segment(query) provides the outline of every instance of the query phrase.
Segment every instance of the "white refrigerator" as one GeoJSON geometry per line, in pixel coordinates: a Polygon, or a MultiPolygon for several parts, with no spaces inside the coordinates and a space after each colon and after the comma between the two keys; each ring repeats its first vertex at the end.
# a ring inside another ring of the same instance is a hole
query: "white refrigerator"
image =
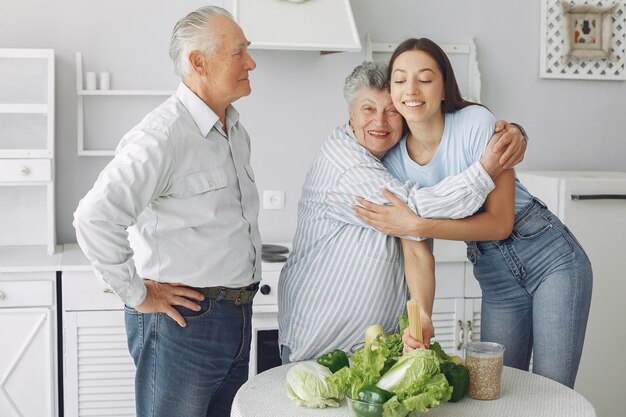
{"type": "Polygon", "coordinates": [[[594,277],[592,301],[584,348],[575,388],[593,404],[599,417],[626,416],[626,410],[626,172],[519,172],[518,177],[531,193],[543,201],[575,235],[587,253],[592,263],[594,277]]]}

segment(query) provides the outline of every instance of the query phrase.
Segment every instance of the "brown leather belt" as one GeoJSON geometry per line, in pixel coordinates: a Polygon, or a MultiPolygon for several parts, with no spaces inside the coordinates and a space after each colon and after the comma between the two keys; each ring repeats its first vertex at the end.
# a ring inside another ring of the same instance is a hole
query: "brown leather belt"
{"type": "Polygon", "coordinates": [[[252,301],[259,288],[259,283],[257,282],[248,286],[239,288],[216,287],[192,288],[205,296],[206,298],[220,300],[233,301],[236,305],[247,304],[252,301]]]}

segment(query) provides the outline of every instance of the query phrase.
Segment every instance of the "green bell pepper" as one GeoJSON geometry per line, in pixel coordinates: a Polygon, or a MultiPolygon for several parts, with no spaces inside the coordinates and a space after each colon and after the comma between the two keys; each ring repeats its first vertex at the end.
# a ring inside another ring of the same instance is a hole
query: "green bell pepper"
{"type": "Polygon", "coordinates": [[[452,395],[450,401],[453,402],[458,402],[468,393],[469,387],[469,373],[467,368],[463,365],[457,365],[450,361],[442,363],[440,368],[442,373],[444,374],[449,384],[453,389],[452,395]]]}
{"type": "Polygon", "coordinates": [[[317,363],[327,367],[333,373],[338,371],[344,367],[349,367],[349,361],[347,356],[345,352],[339,349],[335,349],[334,351],[328,353],[317,358],[317,363]]]}
{"type": "Polygon", "coordinates": [[[352,409],[355,415],[361,417],[381,417],[383,410],[383,404],[396,394],[387,391],[372,384],[368,384],[360,388],[357,392],[357,400],[361,402],[353,401],[352,404],[352,409]]]}
{"type": "Polygon", "coordinates": [[[372,384],[369,384],[364,386],[357,391],[357,399],[366,402],[376,404],[383,404],[396,394],[393,393],[378,387],[372,384]]]}

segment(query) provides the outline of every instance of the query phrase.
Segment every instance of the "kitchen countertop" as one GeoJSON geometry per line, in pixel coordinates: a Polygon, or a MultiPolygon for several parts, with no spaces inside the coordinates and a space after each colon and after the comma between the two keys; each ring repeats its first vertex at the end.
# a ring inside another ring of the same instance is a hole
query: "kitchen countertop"
{"type": "Polygon", "coordinates": [[[47,255],[47,248],[44,246],[4,246],[0,248],[0,272],[4,273],[19,272],[52,272],[59,271],[62,263],[62,247],[58,246],[54,255],[47,255]]]}
{"type": "MultiPolygon", "coordinates": [[[[36,272],[71,271],[92,271],[91,265],[76,243],[58,245],[55,254],[51,255],[47,254],[45,246],[6,246],[0,247],[0,272],[36,272]]],[[[436,262],[466,262],[464,242],[443,241],[435,241],[434,251],[436,262]]],[[[285,262],[262,262],[263,271],[276,271],[282,268],[285,262]]],[[[271,244],[285,246],[291,251],[292,246],[290,242],[265,242],[271,244]]]]}

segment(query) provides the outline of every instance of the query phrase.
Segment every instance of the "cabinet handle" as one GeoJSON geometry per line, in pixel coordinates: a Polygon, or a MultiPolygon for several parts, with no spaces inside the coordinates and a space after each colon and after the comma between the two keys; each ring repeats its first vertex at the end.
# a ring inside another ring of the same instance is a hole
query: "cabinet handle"
{"type": "Polygon", "coordinates": [[[626,194],[593,194],[585,195],[575,194],[571,194],[571,199],[574,200],[626,200],[626,194]]]}
{"type": "Polygon", "coordinates": [[[464,340],[464,329],[463,324],[461,320],[459,320],[458,319],[457,324],[459,328],[459,342],[457,346],[457,350],[461,350],[463,346],[464,340]]]}
{"type": "Polygon", "coordinates": [[[23,166],[22,168],[21,166],[20,173],[21,175],[26,176],[30,174],[30,168],[27,166],[23,166]]]}
{"type": "Polygon", "coordinates": [[[473,330],[471,321],[468,320],[466,323],[467,329],[467,337],[468,343],[473,341],[473,330]]]}
{"type": "Polygon", "coordinates": [[[0,300],[3,300],[5,298],[5,294],[4,293],[0,291],[0,300]]]}
{"type": "Polygon", "coordinates": [[[112,294],[114,293],[112,289],[107,287],[108,288],[103,288],[103,292],[108,294],[112,294]]]}

